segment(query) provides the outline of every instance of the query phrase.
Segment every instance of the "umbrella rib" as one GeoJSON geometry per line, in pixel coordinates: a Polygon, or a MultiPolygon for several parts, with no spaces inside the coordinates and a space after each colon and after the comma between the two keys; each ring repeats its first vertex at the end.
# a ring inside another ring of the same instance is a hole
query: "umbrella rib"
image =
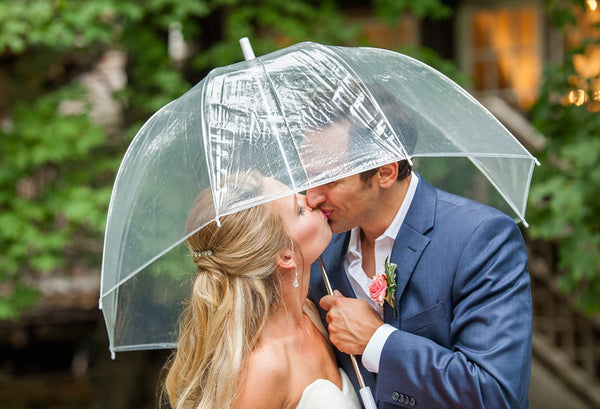
{"type": "MultiPolygon", "coordinates": [[[[504,199],[512,210],[516,213],[524,224],[527,224],[524,218],[523,212],[517,208],[516,204],[506,196],[504,192],[497,184],[494,180],[487,176],[487,172],[484,171],[471,157],[467,157],[479,170],[488,180],[490,183],[496,190],[504,199]]],[[[525,158],[531,160],[531,157],[525,158]]]]}
{"type": "MultiPolygon", "coordinates": [[[[202,134],[205,151],[205,156],[207,172],[211,191],[221,193],[218,189],[219,185],[219,181],[213,180],[213,175],[210,169],[214,169],[212,161],[212,155],[210,155],[211,149],[211,140],[207,122],[202,120],[202,134]]],[[[214,71],[210,71],[207,76],[203,86],[202,86],[200,98],[200,116],[202,119],[205,108],[204,104],[206,91],[206,84],[210,84],[210,79],[215,76],[214,71]]],[[[211,195],[215,214],[214,220],[220,225],[219,216],[219,210],[217,196],[219,195],[211,195]]],[[[218,174],[214,176],[218,179],[219,175],[218,174]]],[[[223,94],[221,93],[221,99],[223,94]]]]}
{"type": "Polygon", "coordinates": [[[465,152],[464,154],[460,154],[456,152],[449,152],[441,153],[434,152],[436,153],[415,153],[412,158],[423,157],[464,157],[471,158],[469,157],[488,158],[504,158],[523,159],[527,159],[533,162],[535,162],[534,158],[528,155],[522,154],[498,153],[476,152],[465,152]]]}
{"type": "MultiPolygon", "coordinates": [[[[525,196],[523,197],[528,197],[529,193],[531,180],[533,175],[534,166],[533,162],[530,166],[530,168],[528,176],[528,182],[526,185],[525,196]]],[[[527,202],[525,201],[523,205],[523,209],[522,211],[523,215],[521,219],[523,223],[526,228],[530,226],[529,225],[524,218],[527,202]]],[[[539,167],[539,162],[536,160],[535,165],[536,163],[539,167]]]]}
{"type": "MultiPolygon", "coordinates": [[[[345,61],[338,51],[333,47],[325,47],[319,44],[318,45],[323,51],[329,54],[333,54],[333,58],[351,74],[360,84],[363,91],[368,97],[378,111],[383,113],[383,111],[379,104],[363,81],[362,77],[358,75],[352,67],[347,63],[345,61]]],[[[381,115],[386,125],[395,137],[397,146],[399,146],[404,156],[404,159],[408,160],[412,166],[411,156],[409,155],[396,132],[390,124],[386,115],[381,115]]]]}
{"type": "MultiPolygon", "coordinates": [[[[254,60],[258,61],[269,85],[269,88],[274,99],[276,107],[280,116],[285,124],[288,135],[293,142],[293,136],[290,129],[289,125],[283,111],[280,99],[277,94],[274,87],[272,80],[269,75],[264,64],[260,58],[257,58],[254,60]]],[[[281,138],[278,136],[276,136],[278,145],[280,150],[282,154],[283,160],[291,182],[293,191],[296,189],[296,182],[294,179],[289,162],[282,144],[281,138]]],[[[268,107],[266,98],[264,94],[263,88],[259,85],[259,89],[262,97],[265,103],[265,107],[268,107]]],[[[271,113],[267,109],[267,115],[271,118],[271,113]]]]}
{"type": "Polygon", "coordinates": [[[189,235],[183,238],[159,253],[143,264],[134,270],[129,274],[120,280],[116,283],[108,290],[104,294],[100,294],[102,299],[114,291],[119,289],[124,283],[128,281],[137,274],[153,263],[181,243],[186,240],[189,235]]]}
{"type": "Polygon", "coordinates": [[[177,342],[155,342],[157,343],[152,343],[129,345],[123,345],[115,347],[111,350],[114,352],[121,352],[141,350],[164,349],[171,349],[177,346],[177,342]]]}

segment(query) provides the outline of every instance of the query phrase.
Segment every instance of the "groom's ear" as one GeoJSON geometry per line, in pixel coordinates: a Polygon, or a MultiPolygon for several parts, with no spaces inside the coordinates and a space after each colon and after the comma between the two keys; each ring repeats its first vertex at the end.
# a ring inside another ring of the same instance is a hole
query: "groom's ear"
{"type": "Polygon", "coordinates": [[[291,249],[286,249],[285,251],[280,254],[277,258],[277,264],[279,268],[284,269],[293,269],[297,268],[297,265],[292,253],[291,249]]]}
{"type": "Polygon", "coordinates": [[[394,162],[384,165],[380,166],[377,174],[377,178],[379,186],[383,188],[390,188],[397,181],[398,173],[398,162],[394,162]]]}

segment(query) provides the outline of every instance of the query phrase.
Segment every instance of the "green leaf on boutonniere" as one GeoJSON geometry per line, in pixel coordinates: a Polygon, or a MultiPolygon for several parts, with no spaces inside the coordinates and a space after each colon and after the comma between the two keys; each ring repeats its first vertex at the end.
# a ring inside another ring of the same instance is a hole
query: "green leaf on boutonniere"
{"type": "Polygon", "coordinates": [[[391,306],[394,314],[394,318],[396,318],[397,314],[395,306],[395,297],[397,285],[396,284],[396,272],[397,264],[389,262],[389,255],[385,260],[385,274],[387,282],[387,290],[385,298],[386,302],[391,306]]]}

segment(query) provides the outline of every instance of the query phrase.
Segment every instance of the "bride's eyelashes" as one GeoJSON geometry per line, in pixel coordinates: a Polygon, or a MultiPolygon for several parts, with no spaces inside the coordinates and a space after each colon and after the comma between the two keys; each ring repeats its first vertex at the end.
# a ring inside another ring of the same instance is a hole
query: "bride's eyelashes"
{"type": "Polygon", "coordinates": [[[301,200],[300,199],[301,195],[300,197],[298,194],[295,194],[294,197],[296,201],[297,213],[298,216],[300,216],[304,214],[305,210],[305,208],[304,208],[301,200]]]}

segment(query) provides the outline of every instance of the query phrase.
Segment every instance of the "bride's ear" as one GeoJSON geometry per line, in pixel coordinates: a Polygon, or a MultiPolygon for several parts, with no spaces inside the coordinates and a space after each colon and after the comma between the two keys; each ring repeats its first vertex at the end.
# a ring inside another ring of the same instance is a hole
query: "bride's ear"
{"type": "Polygon", "coordinates": [[[288,248],[279,255],[277,259],[277,264],[279,268],[284,269],[296,269],[297,265],[292,251],[291,248],[288,248]]]}

